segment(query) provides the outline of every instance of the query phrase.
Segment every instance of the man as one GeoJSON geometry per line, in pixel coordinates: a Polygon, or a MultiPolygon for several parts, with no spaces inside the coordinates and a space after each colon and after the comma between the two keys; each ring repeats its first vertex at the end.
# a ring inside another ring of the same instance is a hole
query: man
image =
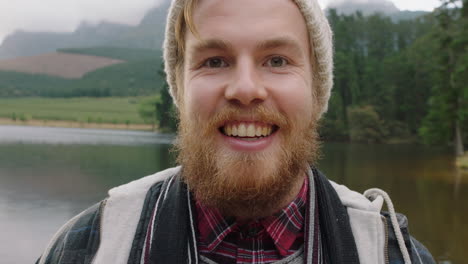
{"type": "Polygon", "coordinates": [[[107,199],[72,219],[55,236],[38,263],[404,263],[433,263],[432,257],[421,244],[409,236],[404,216],[397,219],[388,196],[379,190],[368,191],[364,196],[330,182],[313,167],[318,152],[317,123],[326,110],[332,84],[332,38],[328,22],[315,0],[174,0],[169,12],[164,49],[164,56],[170,91],[179,110],[180,125],[177,143],[179,167],[170,169],[111,190],[107,199]],[[391,214],[379,213],[385,198],[391,214]]]}

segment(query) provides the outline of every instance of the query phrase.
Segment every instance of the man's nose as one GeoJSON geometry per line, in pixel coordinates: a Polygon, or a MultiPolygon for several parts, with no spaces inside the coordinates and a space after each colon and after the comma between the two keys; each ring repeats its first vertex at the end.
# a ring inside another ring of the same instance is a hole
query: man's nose
{"type": "Polygon", "coordinates": [[[256,67],[255,63],[246,58],[238,61],[233,76],[233,80],[228,86],[225,91],[225,97],[228,101],[247,106],[251,104],[263,102],[266,99],[268,95],[266,87],[262,86],[261,77],[259,71],[256,67]]]}

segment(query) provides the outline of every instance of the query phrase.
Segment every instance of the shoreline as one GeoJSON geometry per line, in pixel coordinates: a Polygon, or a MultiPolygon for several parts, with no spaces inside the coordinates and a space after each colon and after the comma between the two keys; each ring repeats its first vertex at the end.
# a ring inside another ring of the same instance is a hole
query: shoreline
{"type": "Polygon", "coordinates": [[[456,166],[464,172],[468,173],[468,152],[463,155],[464,156],[457,157],[456,162],[456,166]]]}
{"type": "Polygon", "coordinates": [[[128,124],[130,125],[123,124],[101,123],[90,123],[71,121],[44,120],[36,120],[36,119],[24,121],[17,120],[15,121],[8,118],[0,118],[0,125],[6,125],[29,126],[52,127],[75,128],[105,129],[123,130],[152,131],[152,125],[142,124],[128,124]]]}

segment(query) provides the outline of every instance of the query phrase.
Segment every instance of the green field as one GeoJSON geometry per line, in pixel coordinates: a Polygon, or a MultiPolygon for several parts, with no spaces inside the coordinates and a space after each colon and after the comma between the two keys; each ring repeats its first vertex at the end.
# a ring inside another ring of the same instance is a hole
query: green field
{"type": "Polygon", "coordinates": [[[82,97],[78,98],[0,98],[0,118],[9,118],[23,121],[32,119],[39,120],[72,121],[90,123],[138,124],[144,124],[138,113],[139,102],[146,97],[121,97],[99,98],[91,98],[82,97]]]}

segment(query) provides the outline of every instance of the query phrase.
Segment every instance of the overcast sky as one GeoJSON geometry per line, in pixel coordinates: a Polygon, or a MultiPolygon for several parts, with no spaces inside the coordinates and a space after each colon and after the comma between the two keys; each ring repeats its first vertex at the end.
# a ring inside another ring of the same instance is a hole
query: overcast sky
{"type": "MultiPolygon", "coordinates": [[[[152,7],[156,6],[163,0],[0,0],[0,43],[5,36],[14,31],[20,29],[28,31],[50,31],[63,32],[72,31],[78,26],[81,21],[86,21],[94,23],[104,20],[129,24],[138,24],[146,11],[152,7]]],[[[392,0],[398,8],[404,10],[422,10],[431,11],[439,5],[439,0],[392,0]]],[[[324,7],[332,0],[319,0],[320,4],[324,7]]],[[[376,1],[374,0],[358,0],[361,1],[376,1]]]]}

